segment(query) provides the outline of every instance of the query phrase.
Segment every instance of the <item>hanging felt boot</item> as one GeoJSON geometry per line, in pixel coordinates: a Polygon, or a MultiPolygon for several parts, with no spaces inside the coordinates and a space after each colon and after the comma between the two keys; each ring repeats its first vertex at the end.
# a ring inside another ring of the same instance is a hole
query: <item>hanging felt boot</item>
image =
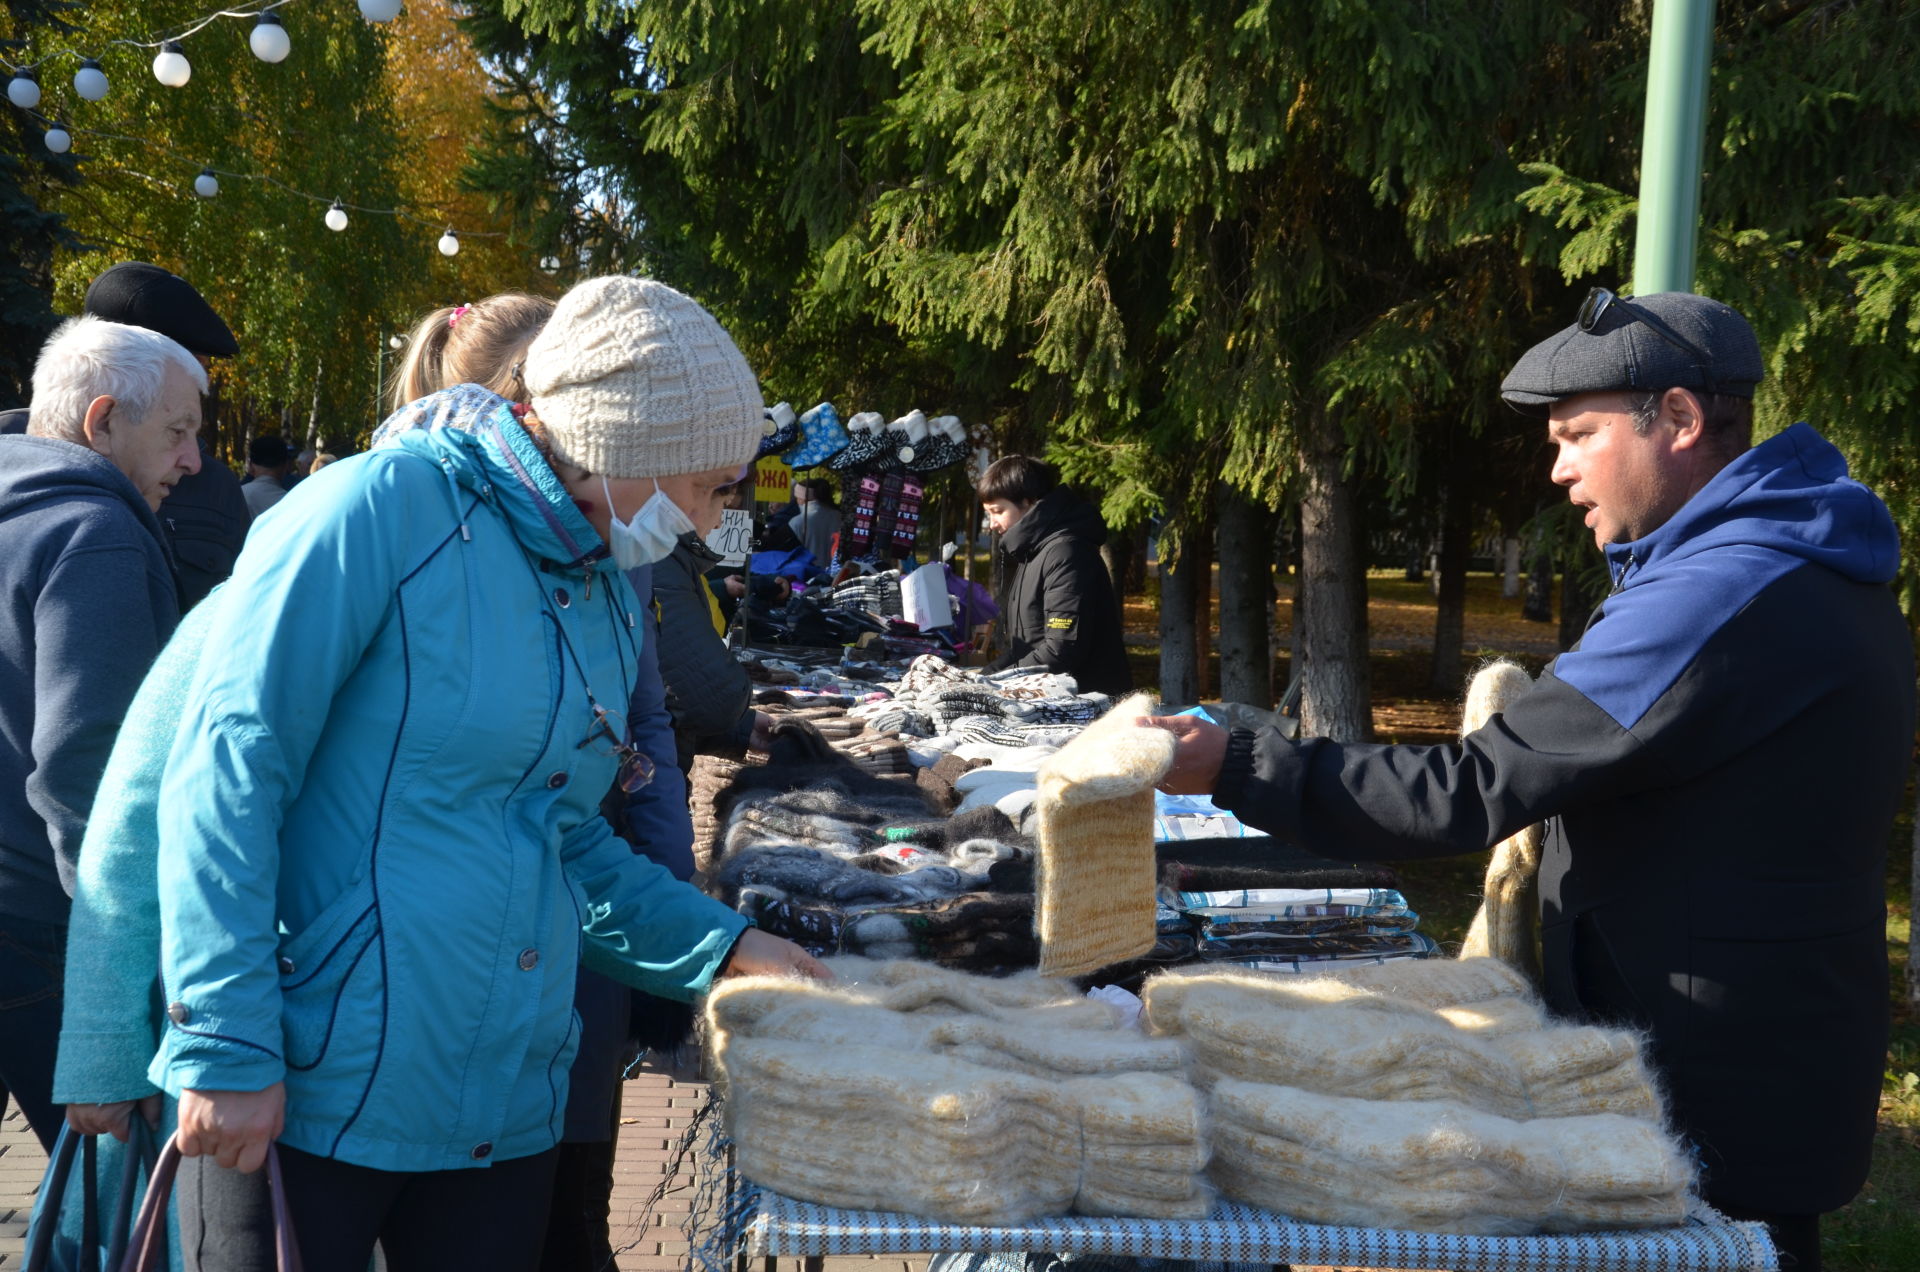
{"type": "Polygon", "coordinates": [[[882,471],[901,473],[909,471],[911,464],[926,447],[928,435],[928,422],[923,412],[916,409],[890,422],[885,432],[887,447],[882,471]]]}
{"type": "Polygon", "coordinates": [[[826,464],[833,471],[850,475],[864,473],[874,470],[883,456],[886,444],[882,434],[882,418],[879,413],[870,411],[856,414],[848,423],[849,444],[826,464]]]}
{"type": "Polygon", "coordinates": [[[825,463],[846,449],[851,438],[832,403],[822,402],[798,417],[801,437],[797,445],[782,456],[782,461],[795,469],[809,468],[825,463]]]}
{"type": "Polygon", "coordinates": [[[782,453],[795,445],[800,436],[797,417],[789,403],[783,401],[766,409],[763,435],[758,448],[756,458],[761,458],[782,453]]]}
{"type": "Polygon", "coordinates": [[[924,443],[916,446],[914,456],[906,465],[911,471],[924,474],[942,471],[965,460],[969,453],[964,426],[956,415],[944,415],[928,421],[928,435],[924,443]]]}

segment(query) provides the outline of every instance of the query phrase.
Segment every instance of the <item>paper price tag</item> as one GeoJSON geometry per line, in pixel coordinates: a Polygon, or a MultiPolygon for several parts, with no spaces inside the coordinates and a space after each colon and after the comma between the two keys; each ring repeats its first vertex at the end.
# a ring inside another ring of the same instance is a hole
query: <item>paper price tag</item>
{"type": "Polygon", "coordinates": [[[744,510],[725,509],[720,526],[705,539],[708,546],[722,557],[722,564],[729,566],[745,565],[751,546],[753,523],[752,513],[744,510]]]}

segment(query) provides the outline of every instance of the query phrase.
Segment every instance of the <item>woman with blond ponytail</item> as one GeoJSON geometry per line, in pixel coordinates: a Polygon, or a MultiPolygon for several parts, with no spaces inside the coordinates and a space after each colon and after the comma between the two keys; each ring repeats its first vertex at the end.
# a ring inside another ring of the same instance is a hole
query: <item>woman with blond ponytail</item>
{"type": "MultiPolygon", "coordinates": [[[[578,1037],[573,1002],[581,962],[638,988],[686,1001],[723,974],[831,974],[792,944],[760,932],[619,841],[599,812],[604,791],[639,791],[659,767],[633,743],[627,720],[648,625],[623,569],[657,559],[679,522],[706,515],[703,479],[738,474],[762,433],[759,387],[728,335],[691,299],[648,280],[609,277],[573,289],[526,350],[531,407],[466,381],[406,404],[382,427],[380,443],[299,489],[303,515],[265,520],[230,587],[246,603],[220,606],[206,638],[223,656],[198,668],[166,768],[158,816],[162,978],[170,1003],[152,1078],[179,1101],[180,1151],[253,1171],[275,1140],[308,1272],[362,1272],[377,1240],[393,1272],[452,1267],[522,1272],[539,1265],[578,1037]]],[[[457,357],[477,305],[449,313],[447,334],[419,342],[440,376],[469,373],[457,357]]]]}

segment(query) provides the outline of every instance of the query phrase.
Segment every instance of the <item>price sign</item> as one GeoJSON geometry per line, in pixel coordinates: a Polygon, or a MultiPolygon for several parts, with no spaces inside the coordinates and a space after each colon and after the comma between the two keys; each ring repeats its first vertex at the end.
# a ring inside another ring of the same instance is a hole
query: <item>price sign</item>
{"type": "Polygon", "coordinates": [[[755,470],[755,503],[782,503],[790,501],[792,494],[792,469],[775,457],[769,456],[758,461],[755,470]]]}
{"type": "Polygon", "coordinates": [[[725,509],[720,526],[706,538],[707,545],[722,557],[722,564],[729,566],[745,565],[751,546],[753,523],[752,514],[746,510],[725,509]]]}

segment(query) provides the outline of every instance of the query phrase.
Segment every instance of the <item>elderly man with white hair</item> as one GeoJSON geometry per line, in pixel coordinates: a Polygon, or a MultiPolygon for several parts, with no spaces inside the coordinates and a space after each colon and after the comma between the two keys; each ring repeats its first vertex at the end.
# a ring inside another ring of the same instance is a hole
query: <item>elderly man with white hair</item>
{"type": "Polygon", "coordinates": [[[174,567],[156,511],[173,484],[200,467],[197,439],[207,375],[187,349],[154,331],[83,316],[60,326],[37,358],[27,435],[0,437],[0,675],[0,1111],[10,1095],[49,1149],[60,1121],[52,1100],[53,1063],[59,1031],[66,929],[80,843],[111,745],[142,677],[179,620],[174,567]]]}

